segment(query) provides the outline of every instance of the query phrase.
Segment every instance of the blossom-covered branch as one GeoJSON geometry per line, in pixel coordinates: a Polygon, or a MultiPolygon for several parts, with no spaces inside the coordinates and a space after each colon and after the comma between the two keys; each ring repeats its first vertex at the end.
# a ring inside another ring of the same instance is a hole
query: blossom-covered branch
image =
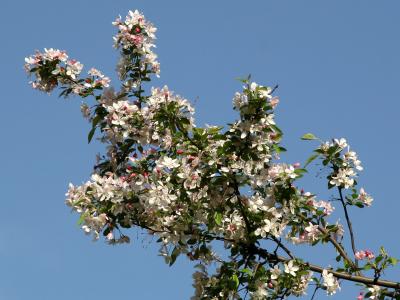
{"type": "MultiPolygon", "coordinates": [[[[363,169],[356,153],[350,150],[345,139],[334,139],[330,142],[322,142],[303,168],[297,163],[280,162],[282,132],[276,124],[274,116],[279,100],[274,94],[275,89],[252,82],[250,77],[242,80],[243,89],[233,96],[233,107],[238,113],[238,119],[224,127],[213,126],[199,127],[195,125],[193,108],[189,101],[171,91],[168,87],[148,88],[145,83],[160,72],[157,55],[153,52],[156,28],[139,11],[130,11],[126,18],[118,17],[113,24],[118,30],[114,38],[114,46],[121,52],[117,70],[122,83],[119,90],[109,86],[111,80],[96,69],[89,70],[87,79],[79,77],[83,67],[78,61],[70,59],[64,50],[46,49],[27,58],[25,68],[34,78],[31,83],[34,88],[49,93],[59,86],[62,96],[77,95],[81,97],[94,96],[94,103],[81,105],[82,114],[91,124],[88,141],[96,137],[107,146],[105,155],[98,157],[93,173],[87,182],[77,186],[70,183],[65,202],[80,215],[79,222],[84,232],[97,240],[102,235],[109,244],[128,243],[129,239],[126,229],[136,228],[157,236],[161,254],[171,266],[181,254],[198,263],[193,275],[195,292],[193,299],[281,299],[290,295],[299,296],[305,295],[310,283],[332,295],[340,289],[340,280],[347,280],[365,284],[365,298],[384,299],[387,295],[400,300],[398,283],[381,279],[385,269],[396,264],[398,260],[389,256],[383,248],[376,257],[370,250],[356,250],[348,209],[352,206],[363,207],[371,205],[372,199],[363,188],[357,188],[357,173],[363,169]],[[319,158],[329,173],[327,180],[328,188],[338,187],[352,240],[354,257],[348,255],[342,241],[345,232],[330,201],[322,200],[312,193],[297,187],[297,180],[306,174],[306,165],[319,158]],[[311,264],[296,256],[291,248],[299,244],[313,245],[331,243],[337,252],[337,266],[325,268],[311,264]],[[218,253],[212,249],[217,241],[223,242],[226,253],[218,253]]],[[[306,134],[303,139],[312,140],[317,138],[311,134],[306,134]]]]}

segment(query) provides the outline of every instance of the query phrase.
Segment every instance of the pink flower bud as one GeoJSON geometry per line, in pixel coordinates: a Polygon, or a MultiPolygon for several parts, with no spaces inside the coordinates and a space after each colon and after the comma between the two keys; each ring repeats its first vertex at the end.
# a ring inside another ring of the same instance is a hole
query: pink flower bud
{"type": "Polygon", "coordinates": [[[276,97],[275,97],[271,99],[270,102],[272,107],[274,108],[278,105],[279,101],[280,100],[276,97]]]}
{"type": "Polygon", "coordinates": [[[368,250],[365,250],[365,255],[367,259],[373,259],[375,256],[373,252],[368,250]]]}
{"type": "Polygon", "coordinates": [[[108,240],[114,239],[113,238],[113,233],[111,232],[109,232],[106,237],[108,240]]]}
{"type": "Polygon", "coordinates": [[[361,250],[362,251],[358,251],[355,253],[355,257],[357,260],[361,260],[365,258],[366,257],[366,253],[365,252],[361,250]]]}

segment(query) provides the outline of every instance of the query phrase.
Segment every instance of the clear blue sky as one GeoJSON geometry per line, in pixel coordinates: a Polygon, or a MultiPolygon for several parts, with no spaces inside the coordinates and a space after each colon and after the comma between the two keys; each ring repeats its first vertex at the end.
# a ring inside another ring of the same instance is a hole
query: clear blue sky
{"type": "MultiPolygon", "coordinates": [[[[314,145],[298,139],[303,133],[312,132],[323,138],[346,137],[360,156],[365,168],[359,181],[375,198],[372,208],[352,211],[359,248],[369,248],[375,251],[384,244],[392,255],[400,257],[399,230],[399,155],[400,17],[400,1],[266,1],[149,1],[52,1],[46,0],[28,1],[0,1],[1,61],[0,81],[2,93],[0,186],[2,190],[0,212],[0,300],[23,300],[188,299],[192,294],[191,280],[192,267],[182,258],[171,268],[164,264],[151,240],[141,244],[141,237],[133,237],[130,245],[111,247],[102,242],[94,243],[76,227],[76,218],[63,203],[68,182],[79,184],[89,177],[96,153],[103,150],[97,143],[87,145],[88,124],[82,119],[79,110],[80,99],[65,100],[43,94],[31,89],[22,67],[24,58],[37,49],[53,47],[66,50],[89,68],[95,66],[115,79],[114,67],[118,56],[112,47],[113,28],[110,24],[118,14],[125,15],[129,9],[139,9],[159,27],[157,52],[161,63],[161,77],[154,85],[168,85],[172,90],[196,102],[198,123],[223,124],[235,118],[231,106],[232,95],[241,85],[233,79],[250,73],[259,84],[280,85],[277,92],[281,100],[277,113],[277,119],[285,133],[284,144],[290,151],[282,157],[289,162],[305,161],[314,145]]],[[[334,251],[329,246],[322,248],[297,250],[315,262],[333,263],[334,251]]],[[[332,196],[313,174],[303,183],[308,190],[319,192],[322,198],[332,196]]],[[[358,289],[346,289],[331,299],[355,299],[358,289]]],[[[392,272],[392,278],[400,280],[400,272],[392,272]]]]}

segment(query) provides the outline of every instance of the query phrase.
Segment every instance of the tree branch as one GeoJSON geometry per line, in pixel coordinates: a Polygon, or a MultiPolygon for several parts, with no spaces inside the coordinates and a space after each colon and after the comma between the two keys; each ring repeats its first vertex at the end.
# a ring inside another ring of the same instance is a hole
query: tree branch
{"type": "Polygon", "coordinates": [[[318,229],[320,232],[326,235],[327,235],[328,240],[332,243],[341,256],[354,268],[357,269],[357,267],[354,263],[348,256],[344,249],[331,235],[331,234],[326,231],[323,227],[319,226],[318,229]]]}
{"type": "Polygon", "coordinates": [[[291,252],[280,240],[281,239],[276,238],[275,236],[271,236],[271,238],[281,249],[285,251],[290,258],[293,259],[295,258],[293,254],[291,252]]]}
{"type": "MultiPolygon", "coordinates": [[[[377,285],[382,287],[391,288],[398,290],[400,290],[400,283],[386,280],[377,280],[373,278],[345,273],[336,271],[330,268],[325,268],[337,278],[355,282],[362,283],[368,285],[377,285]]],[[[270,253],[266,250],[258,247],[251,249],[259,255],[265,259],[272,261],[281,262],[286,262],[292,259],[270,253]]],[[[324,269],[320,266],[305,262],[304,265],[308,267],[312,271],[319,273],[322,273],[324,269]]]]}
{"type": "MultiPolygon", "coordinates": [[[[346,273],[335,271],[331,268],[325,268],[337,278],[354,282],[362,283],[368,285],[377,285],[381,287],[392,288],[396,290],[400,291],[400,282],[397,282],[380,279],[372,278],[359,275],[354,275],[346,273]]],[[[237,241],[219,236],[205,236],[200,233],[199,232],[199,236],[201,236],[242,246],[248,248],[250,252],[254,253],[267,260],[271,262],[287,262],[296,258],[291,254],[289,258],[274,254],[270,253],[266,250],[257,246],[241,243],[237,241]]],[[[303,264],[308,267],[312,271],[322,274],[324,268],[320,266],[306,262],[303,264]]],[[[134,224],[148,230],[153,233],[172,233],[167,230],[157,230],[149,227],[143,224],[134,224]]],[[[278,240],[274,241],[283,249],[287,252],[292,253],[278,240]]],[[[390,295],[390,292],[386,294],[390,295]]]]}

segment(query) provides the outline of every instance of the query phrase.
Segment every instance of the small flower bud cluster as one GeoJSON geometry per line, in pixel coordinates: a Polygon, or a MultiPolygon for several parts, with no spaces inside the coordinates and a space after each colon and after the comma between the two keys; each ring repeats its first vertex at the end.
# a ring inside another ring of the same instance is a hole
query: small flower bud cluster
{"type": "Polygon", "coordinates": [[[375,256],[373,252],[369,250],[360,250],[355,253],[355,257],[357,260],[361,260],[366,259],[370,260],[374,258],[375,258],[375,256]]]}

